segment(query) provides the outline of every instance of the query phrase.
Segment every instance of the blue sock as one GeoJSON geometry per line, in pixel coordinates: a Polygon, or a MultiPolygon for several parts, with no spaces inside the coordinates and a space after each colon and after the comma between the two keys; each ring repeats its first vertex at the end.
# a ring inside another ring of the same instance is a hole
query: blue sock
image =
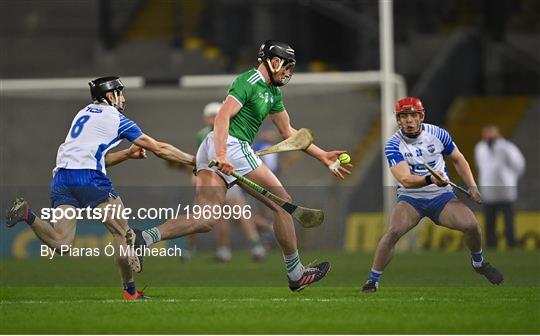
{"type": "Polygon", "coordinates": [[[483,253],[482,249],[478,252],[471,252],[472,262],[474,267],[481,267],[484,260],[483,253]]]}
{"type": "Polygon", "coordinates": [[[383,272],[381,271],[377,271],[373,269],[371,269],[371,272],[368,278],[368,280],[375,281],[379,281],[379,277],[381,276],[383,272]]]}
{"type": "Polygon", "coordinates": [[[28,216],[28,217],[27,221],[26,221],[28,225],[32,225],[34,222],[36,218],[35,214],[31,211],[29,211],[28,216]]]}
{"type": "Polygon", "coordinates": [[[126,290],[130,295],[134,295],[136,292],[136,288],[134,280],[133,282],[125,283],[123,285],[124,290],[126,290]]]}

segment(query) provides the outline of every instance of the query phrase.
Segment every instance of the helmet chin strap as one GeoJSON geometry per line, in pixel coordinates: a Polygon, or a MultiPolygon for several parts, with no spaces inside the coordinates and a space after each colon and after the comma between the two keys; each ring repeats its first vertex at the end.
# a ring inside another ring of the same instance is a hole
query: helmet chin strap
{"type": "Polygon", "coordinates": [[[118,107],[119,105],[119,96],[117,90],[114,90],[113,93],[115,101],[113,105],[113,106],[117,108],[117,110],[121,111],[122,110],[118,107]]]}
{"type": "Polygon", "coordinates": [[[422,123],[420,123],[419,126],[418,131],[417,131],[413,133],[407,133],[405,132],[403,127],[400,126],[400,130],[402,134],[408,138],[412,139],[416,139],[421,133],[422,129],[422,123]]]}
{"type": "Polygon", "coordinates": [[[109,101],[109,99],[105,97],[101,99],[102,102],[106,102],[108,105],[113,106],[120,112],[122,112],[124,108],[122,108],[118,107],[120,102],[119,95],[117,90],[114,90],[113,93],[114,98],[114,102],[109,101]]]}
{"type": "Polygon", "coordinates": [[[286,60],[280,59],[279,65],[276,70],[273,66],[270,59],[266,59],[265,66],[269,74],[272,85],[277,86],[282,86],[286,83],[279,82],[274,80],[274,74],[275,74],[280,71],[285,61],[286,60]]]}
{"type": "MultiPolygon", "coordinates": [[[[421,133],[422,132],[424,116],[425,116],[423,111],[419,111],[417,112],[421,113],[420,117],[420,121],[417,132],[412,133],[408,133],[404,131],[405,127],[404,128],[398,120],[398,123],[400,130],[401,133],[408,138],[413,139],[417,138],[421,133]]],[[[399,119],[399,112],[397,115],[399,119]]]]}
{"type": "Polygon", "coordinates": [[[267,59],[266,62],[268,65],[272,73],[274,73],[274,74],[280,71],[285,61],[284,59],[280,59],[280,61],[279,66],[275,70],[271,63],[271,60],[269,59],[267,59]]]}

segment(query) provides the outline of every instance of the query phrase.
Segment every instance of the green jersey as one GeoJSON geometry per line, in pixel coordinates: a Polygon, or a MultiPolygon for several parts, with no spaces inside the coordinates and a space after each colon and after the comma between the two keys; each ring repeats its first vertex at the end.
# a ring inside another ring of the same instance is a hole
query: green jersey
{"type": "Polygon", "coordinates": [[[197,149],[205,139],[208,134],[213,130],[213,126],[206,126],[197,133],[196,137],[197,145],[197,149]]]}
{"type": "Polygon", "coordinates": [[[230,120],[229,134],[240,140],[246,141],[251,144],[264,120],[269,113],[276,113],[285,111],[281,91],[279,88],[266,83],[261,73],[256,69],[252,69],[237,77],[228,90],[228,95],[234,97],[242,106],[238,113],[230,120]]]}

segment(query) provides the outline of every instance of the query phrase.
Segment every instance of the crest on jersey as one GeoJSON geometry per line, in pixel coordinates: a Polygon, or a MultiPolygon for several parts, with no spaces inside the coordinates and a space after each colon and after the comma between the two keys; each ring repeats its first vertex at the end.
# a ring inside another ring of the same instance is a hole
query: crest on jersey
{"type": "Polygon", "coordinates": [[[259,93],[259,98],[261,98],[267,105],[269,102],[273,104],[274,102],[274,96],[269,94],[268,92],[263,93],[259,93]]]}
{"type": "Polygon", "coordinates": [[[427,148],[429,153],[433,154],[435,152],[435,148],[434,144],[429,144],[427,148]]]}

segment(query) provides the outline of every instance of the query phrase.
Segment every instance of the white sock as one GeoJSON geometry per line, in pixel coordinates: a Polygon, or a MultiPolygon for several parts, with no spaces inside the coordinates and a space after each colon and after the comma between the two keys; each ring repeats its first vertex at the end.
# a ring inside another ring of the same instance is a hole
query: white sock
{"type": "Polygon", "coordinates": [[[220,259],[224,261],[230,261],[232,257],[232,253],[230,248],[226,247],[219,247],[216,252],[216,256],[220,259]]]}
{"type": "Polygon", "coordinates": [[[142,235],[144,239],[146,244],[148,247],[157,242],[161,241],[161,234],[157,227],[156,227],[142,231],[142,235]]]}
{"type": "Polygon", "coordinates": [[[480,251],[476,252],[471,252],[472,262],[472,264],[474,268],[478,268],[481,267],[484,261],[483,252],[481,249],[480,251]],[[474,260],[476,259],[477,261],[474,260]]]}
{"type": "Polygon", "coordinates": [[[300,260],[298,251],[296,251],[296,252],[290,255],[284,256],[287,272],[289,279],[293,281],[298,281],[301,277],[303,273],[304,269],[304,267],[301,262],[300,260]]]}

